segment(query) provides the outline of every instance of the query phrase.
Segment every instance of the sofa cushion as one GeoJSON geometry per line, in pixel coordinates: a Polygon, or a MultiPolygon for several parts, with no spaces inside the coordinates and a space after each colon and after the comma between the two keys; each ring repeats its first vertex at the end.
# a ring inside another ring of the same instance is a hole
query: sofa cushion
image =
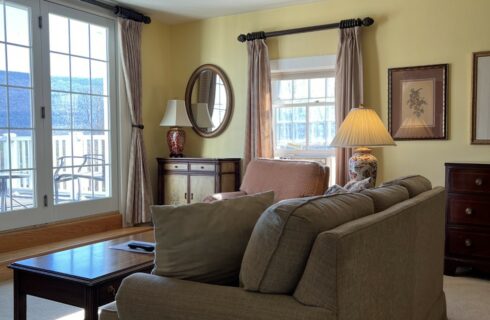
{"type": "Polygon", "coordinates": [[[374,212],[380,212],[394,205],[395,204],[409,199],[409,194],[406,188],[400,185],[394,185],[390,186],[380,187],[372,189],[367,189],[360,192],[370,197],[373,201],[374,205],[374,212]]]}
{"type": "Polygon", "coordinates": [[[293,292],[301,276],[310,252],[313,242],[318,234],[351,220],[374,213],[373,203],[370,197],[358,193],[336,194],[337,195],[284,200],[268,208],[258,220],[246,249],[243,259],[240,272],[240,283],[243,288],[250,291],[257,291],[265,293],[275,293],[288,294],[293,292]]]}
{"type": "Polygon", "coordinates": [[[110,303],[105,305],[101,307],[100,308],[99,320],[119,320],[117,309],[116,302],[112,302],[110,303]]]}
{"type": "Polygon", "coordinates": [[[242,257],[255,224],[262,212],[273,203],[274,193],[270,190],[269,192],[210,203],[198,203],[181,206],[153,206],[152,211],[155,228],[155,238],[156,242],[154,274],[159,275],[210,283],[238,285],[238,276],[242,257]]]}
{"type": "Polygon", "coordinates": [[[389,181],[385,182],[380,186],[400,185],[406,188],[408,191],[410,198],[412,198],[421,193],[432,189],[431,182],[426,178],[420,175],[411,175],[409,176],[402,177],[389,181]]]}

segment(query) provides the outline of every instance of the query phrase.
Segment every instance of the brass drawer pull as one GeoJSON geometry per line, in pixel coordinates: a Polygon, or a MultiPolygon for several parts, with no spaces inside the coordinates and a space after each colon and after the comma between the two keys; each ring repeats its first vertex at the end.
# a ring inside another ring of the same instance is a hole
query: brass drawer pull
{"type": "Polygon", "coordinates": [[[482,186],[483,182],[482,178],[478,178],[475,180],[475,184],[478,186],[482,186]]]}
{"type": "Polygon", "coordinates": [[[174,165],[174,168],[177,169],[178,167],[178,165],[174,165]]]}
{"type": "Polygon", "coordinates": [[[467,215],[472,215],[473,213],[473,209],[468,207],[468,208],[465,209],[466,216],[467,215]]]}
{"type": "Polygon", "coordinates": [[[203,169],[206,167],[202,166],[199,168],[203,169]]]}
{"type": "Polygon", "coordinates": [[[466,247],[471,247],[472,245],[472,241],[470,239],[466,239],[465,242],[464,241],[466,247]]]}

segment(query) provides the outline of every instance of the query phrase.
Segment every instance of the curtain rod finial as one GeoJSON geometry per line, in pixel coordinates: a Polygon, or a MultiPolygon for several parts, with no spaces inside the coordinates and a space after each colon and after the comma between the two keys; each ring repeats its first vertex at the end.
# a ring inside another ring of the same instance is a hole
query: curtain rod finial
{"type": "Polygon", "coordinates": [[[363,26],[370,26],[374,24],[374,19],[371,18],[371,17],[367,17],[363,19],[362,22],[363,26]]]}
{"type": "Polygon", "coordinates": [[[245,34],[241,34],[237,37],[238,41],[243,42],[244,42],[248,39],[247,38],[245,34]]]}

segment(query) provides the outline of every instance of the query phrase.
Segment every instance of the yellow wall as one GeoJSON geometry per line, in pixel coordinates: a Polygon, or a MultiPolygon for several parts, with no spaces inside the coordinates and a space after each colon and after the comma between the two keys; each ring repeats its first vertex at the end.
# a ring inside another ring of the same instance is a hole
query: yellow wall
{"type": "MultiPolygon", "coordinates": [[[[216,18],[162,28],[163,34],[150,33],[156,47],[163,43],[162,53],[154,52],[150,57],[161,64],[158,71],[170,70],[170,78],[164,74],[153,77],[152,89],[145,88],[145,94],[154,94],[159,100],[145,105],[145,125],[154,127],[146,129],[150,164],[154,161],[151,156],[167,154],[168,150],[163,141],[166,130],[156,125],[163,112],[162,103],[167,95],[183,99],[187,80],[194,69],[205,63],[213,63],[222,67],[231,80],[235,98],[235,108],[230,126],[220,137],[203,140],[189,129],[185,153],[192,156],[217,157],[242,157],[244,140],[247,67],[246,45],[235,40],[238,34],[253,31],[269,31],[335,22],[347,18],[371,16],[375,19],[375,26],[363,29],[363,44],[365,80],[365,103],[375,107],[383,121],[387,123],[387,68],[445,63],[449,64],[448,141],[414,141],[398,142],[398,146],[380,149],[375,152],[380,160],[379,181],[413,173],[421,173],[439,185],[444,183],[444,161],[490,161],[490,146],[470,146],[471,86],[471,53],[477,51],[490,50],[490,28],[486,18],[490,10],[490,0],[461,1],[457,0],[348,0],[329,0],[310,4],[216,18]],[[169,62],[164,62],[170,56],[169,62]]],[[[337,29],[268,39],[271,59],[331,54],[335,54],[338,40],[337,29]]],[[[150,67],[144,64],[144,68],[148,73],[150,67]]]]}

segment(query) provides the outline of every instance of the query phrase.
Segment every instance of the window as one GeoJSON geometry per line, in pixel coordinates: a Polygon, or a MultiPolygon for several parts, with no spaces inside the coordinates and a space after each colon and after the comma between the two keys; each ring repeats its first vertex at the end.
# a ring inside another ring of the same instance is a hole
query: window
{"type": "MultiPolygon", "coordinates": [[[[274,153],[277,157],[284,158],[317,160],[330,167],[332,176],[334,172],[333,168],[335,164],[335,149],[328,146],[335,135],[336,128],[335,119],[335,79],[333,70],[325,70],[323,71],[280,73],[273,74],[272,85],[273,120],[274,146],[274,153]]],[[[336,177],[331,177],[332,182],[336,177]]]]}
{"type": "Polygon", "coordinates": [[[114,20],[105,18],[44,1],[11,0],[0,3],[0,230],[15,228],[113,210],[117,209],[117,190],[113,190],[116,164],[112,156],[116,152],[115,119],[115,57],[114,20]]]}

